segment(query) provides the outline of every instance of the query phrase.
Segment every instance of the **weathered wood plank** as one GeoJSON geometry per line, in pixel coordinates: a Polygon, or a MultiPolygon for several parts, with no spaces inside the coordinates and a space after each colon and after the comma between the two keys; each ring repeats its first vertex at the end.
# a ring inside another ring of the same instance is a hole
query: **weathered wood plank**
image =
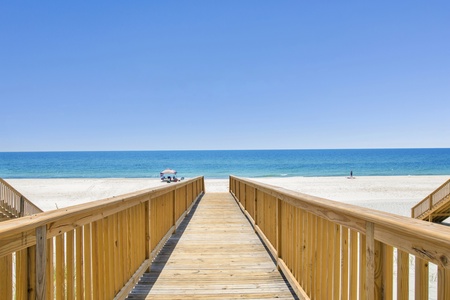
{"type": "Polygon", "coordinates": [[[287,284],[278,271],[275,264],[248,221],[241,212],[237,204],[229,193],[219,193],[215,194],[206,194],[161,250],[152,265],[149,273],[145,273],[128,297],[130,299],[209,299],[232,298],[255,299],[294,299],[293,295],[287,284]]]}

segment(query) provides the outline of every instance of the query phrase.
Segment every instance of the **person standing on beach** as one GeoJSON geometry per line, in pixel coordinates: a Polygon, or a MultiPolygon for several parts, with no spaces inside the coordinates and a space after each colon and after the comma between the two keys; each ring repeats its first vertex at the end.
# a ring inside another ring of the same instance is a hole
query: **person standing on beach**
{"type": "Polygon", "coordinates": [[[353,171],[351,169],[350,174],[350,178],[353,178],[353,171]]]}

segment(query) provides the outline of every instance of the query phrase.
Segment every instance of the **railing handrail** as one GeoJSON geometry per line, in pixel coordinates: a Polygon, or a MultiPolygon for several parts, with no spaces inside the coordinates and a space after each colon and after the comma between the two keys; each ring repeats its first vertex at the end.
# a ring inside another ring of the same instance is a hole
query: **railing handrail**
{"type": "MultiPolygon", "coordinates": [[[[8,189],[20,199],[22,199],[26,205],[27,206],[33,208],[29,211],[28,211],[24,209],[24,211],[19,211],[19,213],[23,216],[30,215],[42,212],[44,211],[41,209],[31,201],[13,187],[7,182],[4,179],[0,178],[0,186],[2,185],[8,189]]],[[[20,205],[16,208],[20,209],[20,205]]],[[[23,209],[25,206],[24,204],[23,209]]],[[[10,204],[12,203],[7,203],[10,204]]]]}
{"type": "MultiPolygon", "coordinates": [[[[415,209],[423,204],[428,201],[432,201],[432,197],[433,195],[438,193],[439,192],[448,185],[450,184],[450,179],[449,179],[441,185],[431,193],[428,195],[422,200],[414,206],[412,207],[411,212],[412,210],[412,215],[414,218],[417,217],[427,211],[427,210],[421,212],[420,214],[416,215],[415,213],[415,209]]],[[[432,205],[433,204],[430,204],[430,208],[432,205]]],[[[439,200],[442,200],[445,196],[441,199],[439,200]]]]}
{"type": "Polygon", "coordinates": [[[374,223],[374,229],[375,239],[417,256],[421,257],[445,268],[450,269],[450,228],[437,224],[427,222],[390,213],[330,200],[297,192],[247,179],[234,176],[229,177],[244,182],[253,187],[261,190],[288,203],[336,223],[365,234],[366,232],[366,222],[374,223]]]}

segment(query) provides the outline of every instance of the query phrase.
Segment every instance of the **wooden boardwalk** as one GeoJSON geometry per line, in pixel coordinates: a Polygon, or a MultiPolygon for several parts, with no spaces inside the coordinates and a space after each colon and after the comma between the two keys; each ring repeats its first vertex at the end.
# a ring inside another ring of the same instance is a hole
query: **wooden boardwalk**
{"type": "Polygon", "coordinates": [[[445,199],[440,200],[437,204],[433,205],[431,209],[429,209],[425,212],[416,218],[423,220],[436,223],[441,223],[445,221],[446,219],[450,217],[450,195],[449,195],[444,198],[445,199]]]}
{"type": "Polygon", "coordinates": [[[128,299],[296,299],[260,240],[232,197],[230,193],[207,193],[194,208],[164,247],[151,266],[151,272],[144,275],[128,297],[128,299]]]}
{"type": "Polygon", "coordinates": [[[441,223],[445,221],[450,217],[450,179],[449,179],[424,199],[412,208],[412,217],[418,219],[431,222],[437,223],[441,223]]]}

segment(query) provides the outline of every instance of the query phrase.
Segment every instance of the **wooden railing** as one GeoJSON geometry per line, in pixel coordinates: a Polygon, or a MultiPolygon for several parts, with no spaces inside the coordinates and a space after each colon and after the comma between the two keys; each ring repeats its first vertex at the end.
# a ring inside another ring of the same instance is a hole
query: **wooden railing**
{"type": "Polygon", "coordinates": [[[428,299],[429,293],[428,266],[430,262],[438,265],[437,280],[437,299],[450,299],[450,228],[440,225],[324,199],[295,192],[245,179],[230,176],[230,190],[276,260],[279,268],[290,282],[300,299],[394,299],[409,299],[410,256],[415,257],[414,284],[411,288],[417,299],[428,299]]]}
{"type": "Polygon", "coordinates": [[[35,205],[24,196],[20,193],[4,180],[0,178],[0,206],[7,210],[12,215],[10,216],[14,218],[31,215],[42,212],[40,208],[35,205]]]}
{"type": "Polygon", "coordinates": [[[124,299],[142,274],[149,268],[153,259],[190,209],[195,201],[204,193],[204,181],[203,176],[178,183],[62,209],[42,213],[28,217],[3,222],[0,227],[0,294],[2,299],[124,299]]]}
{"type": "Polygon", "coordinates": [[[420,202],[412,208],[411,212],[412,218],[416,218],[420,216],[430,210],[443,199],[450,195],[450,178],[448,181],[443,184],[434,191],[420,202]]]}

